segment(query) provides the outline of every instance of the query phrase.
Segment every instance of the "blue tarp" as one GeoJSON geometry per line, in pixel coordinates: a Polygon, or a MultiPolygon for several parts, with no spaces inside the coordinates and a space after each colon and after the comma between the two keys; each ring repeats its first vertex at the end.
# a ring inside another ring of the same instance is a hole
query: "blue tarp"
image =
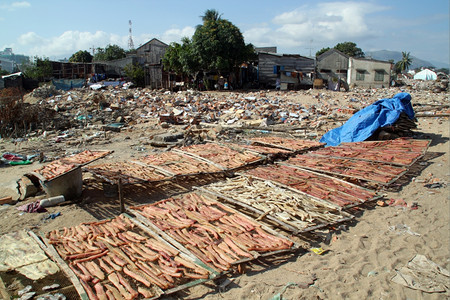
{"type": "Polygon", "coordinates": [[[377,129],[394,124],[398,119],[402,112],[406,114],[410,119],[414,119],[414,111],[411,104],[411,95],[407,93],[398,93],[392,98],[379,100],[356,113],[342,126],[331,130],[325,134],[320,141],[327,144],[327,146],[336,146],[344,142],[357,142],[364,141],[370,137],[377,129]]]}
{"type": "Polygon", "coordinates": [[[67,91],[73,88],[81,88],[84,86],[85,82],[85,80],[83,79],[55,79],[53,80],[52,81],[53,85],[55,86],[57,90],[62,90],[67,91]]]}

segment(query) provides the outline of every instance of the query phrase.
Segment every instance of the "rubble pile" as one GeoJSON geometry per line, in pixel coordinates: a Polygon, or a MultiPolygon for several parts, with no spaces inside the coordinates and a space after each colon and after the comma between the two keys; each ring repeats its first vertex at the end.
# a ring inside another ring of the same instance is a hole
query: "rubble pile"
{"type": "MultiPolygon", "coordinates": [[[[404,89],[394,88],[373,89],[367,88],[354,88],[344,93],[325,90],[271,91],[200,92],[192,90],[176,92],[136,88],[132,89],[122,89],[110,86],[96,91],[86,88],[73,89],[69,91],[57,91],[50,87],[44,86],[36,89],[24,97],[26,103],[19,107],[12,123],[3,123],[3,137],[12,137],[19,141],[39,139],[75,146],[88,145],[97,145],[114,141],[106,138],[106,131],[116,132],[141,130],[139,137],[134,142],[133,149],[145,149],[146,145],[160,147],[195,144],[202,141],[219,139],[226,140],[238,138],[246,130],[253,130],[257,135],[266,131],[286,133],[303,138],[315,138],[334,128],[341,126],[355,113],[379,99],[389,98],[404,89]],[[159,134],[169,135],[160,138],[159,134]]],[[[436,94],[429,90],[414,91],[413,105],[436,110],[443,105],[449,104],[445,93],[436,94]]],[[[414,124],[407,124],[409,130],[414,128],[414,124]]]]}
{"type": "Polygon", "coordinates": [[[415,79],[403,79],[404,84],[413,90],[426,91],[431,91],[435,93],[439,93],[448,91],[449,81],[448,79],[436,80],[429,80],[427,81],[415,79]]]}

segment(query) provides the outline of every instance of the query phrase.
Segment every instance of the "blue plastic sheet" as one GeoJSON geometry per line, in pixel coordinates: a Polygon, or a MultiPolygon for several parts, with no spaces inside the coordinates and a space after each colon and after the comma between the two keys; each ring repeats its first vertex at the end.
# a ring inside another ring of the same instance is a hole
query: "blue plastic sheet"
{"type": "Polygon", "coordinates": [[[393,98],[383,99],[379,100],[356,113],[344,124],[340,127],[328,131],[319,141],[325,143],[329,146],[336,146],[344,142],[359,142],[364,141],[370,137],[377,129],[394,124],[398,119],[401,113],[405,113],[410,119],[414,119],[415,114],[411,104],[411,95],[407,93],[398,93],[393,98]]]}
{"type": "Polygon", "coordinates": [[[85,82],[85,80],[83,79],[53,79],[52,82],[56,89],[61,90],[67,91],[73,88],[81,88],[84,86],[85,82]]]}

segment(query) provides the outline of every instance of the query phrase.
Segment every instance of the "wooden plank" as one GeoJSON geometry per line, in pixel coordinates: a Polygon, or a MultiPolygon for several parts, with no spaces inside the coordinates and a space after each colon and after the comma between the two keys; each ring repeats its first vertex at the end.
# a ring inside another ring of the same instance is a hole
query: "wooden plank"
{"type": "Polygon", "coordinates": [[[228,170],[228,168],[226,167],[211,161],[198,155],[192,153],[177,149],[173,149],[172,151],[185,155],[187,155],[196,159],[210,164],[222,170],[228,170]]]}
{"type": "Polygon", "coordinates": [[[61,269],[69,279],[71,281],[79,295],[82,300],[89,300],[89,299],[77,276],[75,274],[68,266],[66,263],[60,256],[54,247],[49,242],[46,237],[42,234],[41,233],[41,237],[47,246],[44,250],[50,258],[56,262],[61,269]]]}

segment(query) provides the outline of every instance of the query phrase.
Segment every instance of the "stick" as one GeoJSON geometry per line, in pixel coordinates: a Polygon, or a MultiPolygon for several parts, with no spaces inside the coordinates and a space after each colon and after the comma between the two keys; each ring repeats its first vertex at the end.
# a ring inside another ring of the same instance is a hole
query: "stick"
{"type": "Polygon", "coordinates": [[[120,206],[120,212],[123,213],[125,212],[124,198],[123,195],[122,184],[120,175],[119,173],[118,186],[118,191],[120,206]]]}

